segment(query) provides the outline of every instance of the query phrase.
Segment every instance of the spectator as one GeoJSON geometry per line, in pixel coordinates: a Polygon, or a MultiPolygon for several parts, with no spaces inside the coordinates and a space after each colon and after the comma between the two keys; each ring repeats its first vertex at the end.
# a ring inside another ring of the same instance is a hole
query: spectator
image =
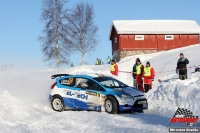
{"type": "Polygon", "coordinates": [[[115,60],[112,60],[111,63],[110,70],[111,74],[116,75],[114,76],[118,76],[118,65],[117,65],[115,60]]]}
{"type": "Polygon", "coordinates": [[[142,64],[141,63],[140,58],[138,61],[137,59],[136,72],[136,78],[137,84],[137,88],[143,92],[144,92],[143,83],[142,77],[143,69],[144,68],[142,64]]]}
{"type": "Polygon", "coordinates": [[[101,65],[101,59],[99,57],[98,64],[99,65],[101,65]]]}
{"type": "Polygon", "coordinates": [[[177,62],[177,64],[176,73],[179,74],[179,79],[183,80],[186,79],[187,79],[187,64],[189,64],[189,60],[186,58],[185,58],[183,53],[180,53],[180,57],[177,62]]]}
{"type": "Polygon", "coordinates": [[[110,64],[111,60],[110,56],[108,56],[107,60],[107,64],[110,64]]]}
{"type": "Polygon", "coordinates": [[[132,72],[133,80],[133,87],[137,88],[136,74],[136,72],[137,60],[141,60],[138,58],[137,58],[134,65],[133,66],[132,72]]]}
{"type": "Polygon", "coordinates": [[[96,65],[100,64],[99,63],[99,59],[97,57],[95,64],[96,65]]]}
{"type": "Polygon", "coordinates": [[[154,80],[155,74],[154,69],[151,65],[150,67],[150,63],[149,60],[146,64],[146,68],[145,66],[144,69],[142,76],[143,74],[144,80],[144,85],[145,93],[147,93],[151,88],[152,90],[152,81],[154,80]]]}

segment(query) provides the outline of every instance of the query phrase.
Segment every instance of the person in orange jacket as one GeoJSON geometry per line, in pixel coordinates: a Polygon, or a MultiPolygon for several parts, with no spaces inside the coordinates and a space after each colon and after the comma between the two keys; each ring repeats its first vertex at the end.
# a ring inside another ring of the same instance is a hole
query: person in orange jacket
{"type": "Polygon", "coordinates": [[[142,77],[143,69],[144,67],[141,63],[140,59],[137,60],[136,71],[136,76],[137,88],[143,92],[144,92],[143,84],[142,77]]]}
{"type": "Polygon", "coordinates": [[[152,90],[152,81],[154,80],[155,74],[154,69],[151,65],[150,67],[150,63],[149,60],[146,64],[146,67],[144,67],[144,71],[143,71],[142,75],[144,78],[144,83],[145,93],[147,93],[151,88],[152,90]]]}
{"type": "Polygon", "coordinates": [[[110,70],[111,74],[116,75],[114,76],[118,76],[118,65],[117,65],[115,60],[112,60],[111,63],[110,70]]]}

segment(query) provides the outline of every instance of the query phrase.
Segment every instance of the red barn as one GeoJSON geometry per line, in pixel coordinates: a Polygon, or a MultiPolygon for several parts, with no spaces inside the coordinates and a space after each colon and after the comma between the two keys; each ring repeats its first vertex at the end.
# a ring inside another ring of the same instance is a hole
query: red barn
{"type": "Polygon", "coordinates": [[[112,42],[112,53],[113,57],[117,60],[124,57],[136,54],[142,54],[155,52],[160,51],[173,49],[182,47],[199,43],[199,38],[200,28],[196,21],[190,20],[115,20],[117,21],[113,21],[111,26],[109,38],[112,42]]]}

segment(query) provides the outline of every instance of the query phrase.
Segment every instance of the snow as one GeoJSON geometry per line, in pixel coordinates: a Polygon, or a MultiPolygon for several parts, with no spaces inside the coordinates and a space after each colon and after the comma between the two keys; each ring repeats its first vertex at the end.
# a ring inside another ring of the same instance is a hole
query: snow
{"type": "Polygon", "coordinates": [[[192,20],[114,20],[111,25],[110,34],[112,30],[113,25],[114,26],[118,34],[199,34],[200,32],[200,28],[196,21],[192,20]]]}
{"type": "MultiPolygon", "coordinates": [[[[195,66],[200,65],[199,53],[200,44],[190,46],[186,47],[163,52],[143,55],[137,55],[125,58],[118,63],[120,71],[131,71],[136,58],[139,57],[144,65],[148,60],[155,69],[156,75],[153,85],[153,89],[146,94],[148,98],[149,109],[144,111],[144,113],[122,113],[114,115],[108,114],[104,112],[84,111],[71,111],[57,112],[53,111],[48,100],[50,90],[50,86],[55,82],[51,79],[51,75],[55,74],[56,70],[43,70],[21,71],[15,70],[5,71],[1,71],[0,76],[0,108],[0,133],[24,133],[29,132],[31,133],[56,132],[62,133],[69,132],[128,132],[153,133],[168,132],[169,124],[168,126],[169,121],[173,116],[178,107],[188,109],[193,112],[195,116],[200,116],[200,73],[194,73],[194,67],[189,68],[189,66],[195,66]],[[177,79],[178,76],[175,71],[177,61],[181,52],[183,52],[186,58],[188,58],[190,62],[188,67],[188,79],[183,81],[177,79]],[[161,84],[157,82],[158,79],[162,79],[165,81],[161,84]],[[169,71],[162,74],[161,71],[169,71]]],[[[98,73],[110,75],[109,69],[111,65],[86,65],[66,69],[62,69],[62,73],[79,74],[91,74],[98,73]]],[[[115,77],[130,86],[132,85],[132,75],[129,73],[124,73],[120,72],[118,77],[115,77]]],[[[195,126],[200,127],[199,121],[195,126]]],[[[171,124],[170,127],[176,126],[176,124],[171,124]]],[[[185,126],[184,123],[178,126],[185,126]]]]}

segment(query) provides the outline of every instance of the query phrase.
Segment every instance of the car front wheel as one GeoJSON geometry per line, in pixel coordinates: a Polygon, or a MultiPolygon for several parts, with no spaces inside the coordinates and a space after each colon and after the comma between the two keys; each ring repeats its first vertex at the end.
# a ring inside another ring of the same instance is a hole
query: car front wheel
{"type": "Polygon", "coordinates": [[[118,111],[118,104],[115,98],[113,97],[108,97],[105,101],[105,111],[110,114],[116,114],[118,111]]]}
{"type": "Polygon", "coordinates": [[[57,96],[53,97],[53,99],[51,101],[51,105],[53,109],[54,110],[59,112],[63,111],[64,107],[63,100],[61,97],[57,96]]]}

